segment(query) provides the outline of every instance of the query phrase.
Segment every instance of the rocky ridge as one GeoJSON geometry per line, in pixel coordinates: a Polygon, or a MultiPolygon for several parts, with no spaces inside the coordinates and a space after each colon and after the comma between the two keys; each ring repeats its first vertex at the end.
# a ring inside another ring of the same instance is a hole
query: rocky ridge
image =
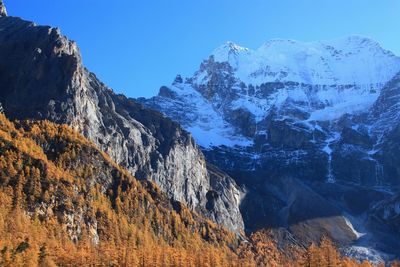
{"type": "Polygon", "coordinates": [[[0,100],[8,117],[14,119],[47,119],[54,122],[68,124],[91,140],[101,149],[111,156],[114,161],[127,169],[131,174],[140,179],[148,179],[156,182],[169,197],[177,201],[181,201],[194,210],[237,232],[244,228],[239,208],[242,191],[229,176],[214,168],[212,173],[208,171],[207,164],[202,153],[190,135],[176,123],[157,112],[146,109],[139,103],[122,95],[118,95],[98,80],[95,75],[83,67],[81,58],[77,45],[62,35],[59,29],[42,26],[13,17],[0,17],[0,79],[2,86],[0,100]]]}

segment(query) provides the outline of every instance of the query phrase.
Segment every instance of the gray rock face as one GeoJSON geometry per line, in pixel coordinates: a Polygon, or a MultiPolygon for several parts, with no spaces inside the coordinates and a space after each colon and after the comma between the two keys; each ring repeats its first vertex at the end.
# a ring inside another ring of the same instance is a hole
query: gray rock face
{"type": "Polygon", "coordinates": [[[216,167],[210,164],[207,164],[208,172],[210,176],[210,180],[211,190],[208,191],[206,195],[207,199],[206,209],[209,218],[220,224],[228,226],[229,229],[239,230],[244,229],[244,226],[241,212],[237,207],[239,208],[246,193],[239,189],[235,181],[228,175],[216,167]],[[238,220],[235,218],[240,218],[240,228],[238,228],[238,220]]]}
{"type": "Polygon", "coordinates": [[[400,194],[395,194],[395,195],[376,204],[373,208],[370,213],[371,219],[372,219],[382,224],[386,224],[388,226],[394,231],[400,235],[400,194]]]}
{"type": "Polygon", "coordinates": [[[7,16],[7,13],[6,8],[3,2],[3,0],[0,0],[0,17],[5,16],[7,16]]]}
{"type": "Polygon", "coordinates": [[[0,100],[3,104],[7,116],[11,118],[26,119],[47,119],[55,122],[68,124],[91,140],[100,148],[110,155],[113,160],[127,169],[137,178],[153,180],[173,199],[185,203],[191,208],[238,232],[243,229],[243,222],[239,210],[239,206],[242,192],[231,178],[220,171],[209,172],[203,155],[189,134],[180,128],[178,124],[156,112],[145,108],[135,101],[114,93],[82,66],[82,61],[76,44],[60,34],[60,30],[49,27],[42,27],[16,18],[2,17],[0,21],[0,81],[1,85],[0,100]],[[216,199],[208,197],[216,192],[216,199]]]}

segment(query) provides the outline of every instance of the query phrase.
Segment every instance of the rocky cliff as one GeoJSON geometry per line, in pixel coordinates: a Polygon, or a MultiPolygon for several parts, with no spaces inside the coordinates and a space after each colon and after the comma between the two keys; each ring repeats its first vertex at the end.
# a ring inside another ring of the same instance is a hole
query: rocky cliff
{"type": "Polygon", "coordinates": [[[10,121],[0,113],[0,204],[1,266],[86,266],[90,265],[105,266],[113,265],[122,266],[156,265],[162,263],[166,265],[177,265],[178,260],[174,260],[179,254],[179,261],[189,265],[208,266],[203,259],[205,254],[215,262],[223,261],[228,265],[238,262],[255,267],[255,263],[250,257],[238,258],[240,242],[235,234],[188,209],[184,204],[172,200],[153,182],[145,180],[139,181],[111,160],[109,156],[99,149],[90,141],[66,125],[60,125],[47,121],[10,121]]]}
{"type": "Polygon", "coordinates": [[[190,208],[207,216],[237,232],[243,230],[243,223],[239,209],[242,191],[228,175],[215,168],[210,172],[203,155],[190,135],[175,122],[164,117],[159,113],[145,108],[134,100],[116,94],[97,79],[95,75],[83,67],[81,57],[76,44],[62,35],[58,29],[42,26],[13,17],[0,17],[0,82],[1,86],[0,99],[7,116],[13,119],[47,119],[57,123],[68,124],[94,142],[98,147],[106,152],[116,162],[127,169],[131,174],[140,179],[148,179],[156,182],[160,187],[172,199],[186,203],[190,208]]]}

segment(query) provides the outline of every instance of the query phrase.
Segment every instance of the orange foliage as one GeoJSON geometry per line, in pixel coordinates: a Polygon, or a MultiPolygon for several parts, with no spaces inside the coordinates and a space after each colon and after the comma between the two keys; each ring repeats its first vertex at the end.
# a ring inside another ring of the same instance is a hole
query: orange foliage
{"type": "Polygon", "coordinates": [[[135,179],[126,171],[110,160],[110,158],[83,137],[64,125],[56,125],[47,121],[33,122],[10,122],[0,113],[0,266],[126,266],[159,266],[163,264],[169,266],[237,266],[241,262],[232,249],[238,245],[236,236],[213,223],[192,212],[185,206],[180,203],[171,203],[155,184],[145,181],[141,182],[135,179]]]}

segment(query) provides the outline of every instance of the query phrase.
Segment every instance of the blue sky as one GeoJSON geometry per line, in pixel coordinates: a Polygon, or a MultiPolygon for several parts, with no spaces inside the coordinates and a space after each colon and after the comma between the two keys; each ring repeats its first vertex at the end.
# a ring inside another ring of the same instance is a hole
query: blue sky
{"type": "Polygon", "coordinates": [[[63,33],[73,40],[77,41],[83,55],[84,64],[114,90],[132,97],[156,95],[161,85],[169,85],[177,74],[190,75],[196,70],[203,59],[207,58],[211,51],[227,41],[232,41],[246,47],[257,48],[268,39],[277,38],[285,38],[305,41],[326,40],[353,34],[358,34],[374,38],[384,47],[400,56],[400,0],[241,0],[118,0],[114,1],[98,0],[4,0],[10,15],[18,16],[38,23],[60,27],[63,33]]]}

